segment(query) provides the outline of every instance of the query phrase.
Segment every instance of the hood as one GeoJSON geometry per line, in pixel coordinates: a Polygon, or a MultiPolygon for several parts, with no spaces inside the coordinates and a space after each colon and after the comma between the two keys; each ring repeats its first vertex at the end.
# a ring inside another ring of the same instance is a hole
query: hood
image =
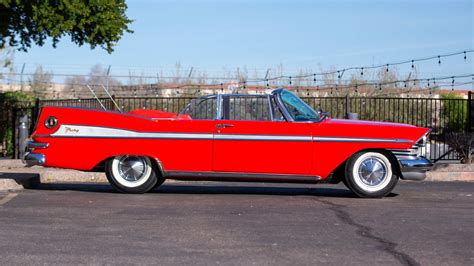
{"type": "Polygon", "coordinates": [[[332,137],[366,138],[396,139],[409,140],[413,144],[430,131],[428,128],[419,127],[412,125],[400,123],[385,122],[354,120],[333,119],[329,118],[319,123],[315,123],[313,129],[313,136],[332,137]]]}
{"type": "Polygon", "coordinates": [[[359,120],[339,119],[327,119],[326,123],[330,124],[339,125],[351,125],[368,126],[387,127],[385,126],[394,127],[401,127],[416,128],[416,126],[407,124],[390,122],[372,121],[359,120]]]}

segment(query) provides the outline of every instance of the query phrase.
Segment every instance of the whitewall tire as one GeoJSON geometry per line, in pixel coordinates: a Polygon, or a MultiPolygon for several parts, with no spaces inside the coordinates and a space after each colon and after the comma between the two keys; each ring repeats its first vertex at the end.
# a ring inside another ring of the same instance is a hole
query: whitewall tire
{"type": "Polygon", "coordinates": [[[158,181],[157,172],[158,172],[156,166],[151,162],[150,158],[144,156],[126,155],[121,156],[117,156],[110,160],[106,164],[106,176],[111,185],[122,192],[129,193],[144,193],[154,188],[158,181]]]}
{"type": "Polygon", "coordinates": [[[355,154],[347,161],[346,168],[345,183],[347,187],[357,195],[361,197],[376,198],[385,196],[393,190],[398,181],[398,177],[395,173],[392,163],[387,154],[377,151],[363,151],[355,154]]]}

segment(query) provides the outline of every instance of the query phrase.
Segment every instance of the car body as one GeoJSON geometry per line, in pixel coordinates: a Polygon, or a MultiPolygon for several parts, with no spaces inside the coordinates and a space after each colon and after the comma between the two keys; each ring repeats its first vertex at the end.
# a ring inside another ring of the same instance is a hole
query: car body
{"type": "Polygon", "coordinates": [[[333,183],[342,181],[358,195],[365,197],[382,197],[392,190],[398,178],[416,180],[424,179],[426,171],[432,167],[432,163],[420,154],[421,148],[426,143],[430,129],[397,123],[375,122],[353,120],[331,119],[327,114],[315,111],[290,91],[280,88],[266,95],[234,94],[221,94],[202,97],[193,101],[179,114],[153,110],[137,110],[127,113],[90,109],[59,107],[43,107],[29,145],[30,151],[25,157],[26,165],[38,165],[87,171],[106,171],[109,181],[121,191],[143,193],[168,179],[252,181],[317,183],[330,178],[333,183]],[[382,188],[372,189],[370,183],[381,185],[379,178],[386,181],[382,188]],[[144,184],[142,178],[152,176],[153,182],[144,184]],[[360,192],[350,187],[359,185],[360,192]],[[359,178],[347,178],[358,174],[359,178]]]}

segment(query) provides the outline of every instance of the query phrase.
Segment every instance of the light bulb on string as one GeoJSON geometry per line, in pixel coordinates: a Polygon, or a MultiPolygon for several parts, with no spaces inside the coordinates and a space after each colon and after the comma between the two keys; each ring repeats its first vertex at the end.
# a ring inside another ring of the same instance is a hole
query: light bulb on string
{"type": "Polygon", "coordinates": [[[313,82],[316,83],[316,74],[313,74],[313,82]]]}
{"type": "Polygon", "coordinates": [[[289,76],[289,85],[292,85],[292,78],[293,77],[289,76]]]}
{"type": "Polygon", "coordinates": [[[337,76],[338,79],[342,78],[341,77],[339,69],[337,72],[338,75],[337,76]]]}
{"type": "Polygon", "coordinates": [[[451,88],[452,86],[452,91],[454,91],[454,84],[455,80],[454,79],[454,75],[452,78],[451,88]]]}
{"type": "Polygon", "coordinates": [[[221,91],[225,90],[223,88],[223,83],[220,83],[221,87],[221,91]]]}
{"type": "Polygon", "coordinates": [[[464,59],[466,62],[467,58],[466,51],[464,51],[464,59]]]}
{"type": "Polygon", "coordinates": [[[269,88],[269,82],[267,78],[266,83],[266,87],[269,88]]]}
{"type": "Polygon", "coordinates": [[[365,75],[364,74],[364,68],[362,66],[361,71],[361,76],[365,75]]]}
{"type": "Polygon", "coordinates": [[[414,60],[411,60],[411,68],[414,69],[414,60]]]}
{"type": "Polygon", "coordinates": [[[439,54],[438,56],[438,64],[440,65],[441,64],[441,60],[439,54]]]}
{"type": "Polygon", "coordinates": [[[386,67],[386,72],[389,72],[389,64],[387,64],[386,67]]]}

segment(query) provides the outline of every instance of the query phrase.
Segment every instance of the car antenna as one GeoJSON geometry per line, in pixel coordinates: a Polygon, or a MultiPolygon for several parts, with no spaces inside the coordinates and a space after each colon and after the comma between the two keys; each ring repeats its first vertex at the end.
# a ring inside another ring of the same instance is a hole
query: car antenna
{"type": "Polygon", "coordinates": [[[122,109],[119,106],[112,96],[110,94],[106,87],[103,84],[101,85],[103,89],[107,94],[114,104],[117,109],[118,109],[120,113],[123,113],[122,109]]]}
{"type": "Polygon", "coordinates": [[[88,85],[86,85],[96,99],[104,110],[106,111],[106,108],[105,107],[97,96],[92,88],[87,84],[88,85]]]}

